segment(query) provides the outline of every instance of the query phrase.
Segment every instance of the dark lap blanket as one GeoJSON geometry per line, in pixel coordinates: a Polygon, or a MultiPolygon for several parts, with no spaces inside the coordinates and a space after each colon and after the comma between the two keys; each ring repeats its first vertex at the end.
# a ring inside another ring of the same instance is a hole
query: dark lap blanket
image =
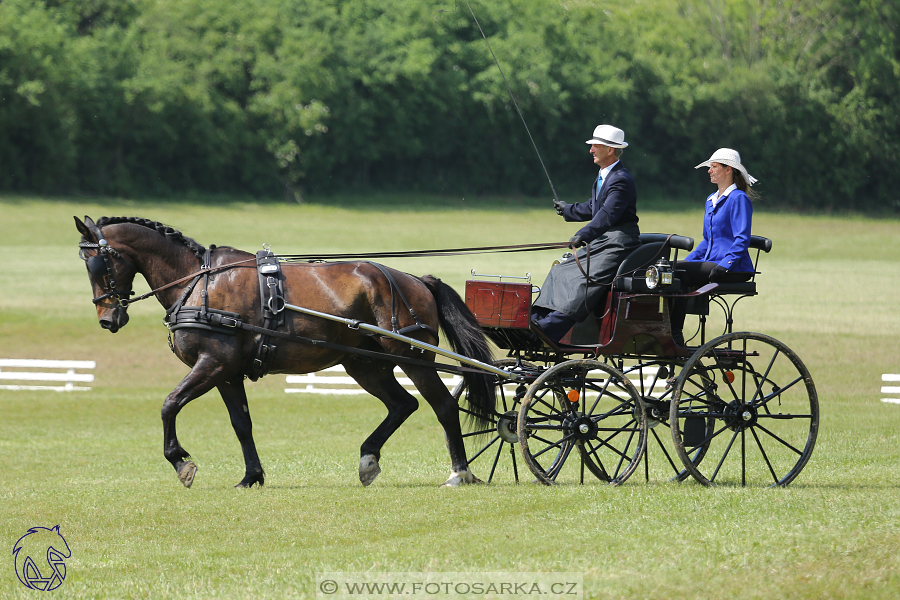
{"type": "Polygon", "coordinates": [[[640,245],[639,228],[635,222],[611,228],[603,235],[576,252],[582,268],[588,269],[587,257],[590,252],[589,276],[601,285],[587,283],[583,274],[574,258],[568,260],[552,267],[542,287],[534,306],[562,312],[579,322],[586,318],[608,289],[614,278],[619,266],[628,254],[640,245]]]}

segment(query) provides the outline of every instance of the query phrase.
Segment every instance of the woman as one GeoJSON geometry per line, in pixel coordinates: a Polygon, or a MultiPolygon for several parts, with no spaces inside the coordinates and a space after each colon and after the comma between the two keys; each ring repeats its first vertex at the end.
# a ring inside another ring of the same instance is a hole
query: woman
{"type": "MultiPolygon", "coordinates": [[[[698,287],[710,282],[733,283],[748,281],[754,275],[754,267],[748,251],[751,233],[752,211],[751,199],[758,195],[749,188],[758,181],[750,175],[742,164],[739,153],[732,149],[720,148],[706,161],[694,168],[707,167],[711,182],[717,185],[717,191],[707,197],[703,227],[703,239],[697,247],[675,266],[679,276],[688,287],[698,287]]],[[[686,299],[679,299],[672,304],[672,323],[673,337],[676,343],[683,346],[684,340],[682,331],[686,313],[686,299]]]]}

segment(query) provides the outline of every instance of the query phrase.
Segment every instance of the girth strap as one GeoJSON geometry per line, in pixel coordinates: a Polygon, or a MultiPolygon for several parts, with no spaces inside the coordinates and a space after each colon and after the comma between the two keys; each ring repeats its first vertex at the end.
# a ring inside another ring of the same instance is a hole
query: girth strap
{"type": "Polygon", "coordinates": [[[174,354],[175,350],[171,334],[175,330],[187,327],[193,327],[211,330],[217,330],[209,326],[208,314],[210,310],[208,306],[207,289],[212,250],[216,247],[212,244],[204,253],[201,263],[201,271],[196,274],[177,301],[166,311],[163,321],[169,330],[168,344],[174,354]],[[198,283],[203,278],[204,284],[202,292],[202,298],[201,307],[183,307],[184,303],[191,294],[198,283]],[[182,309],[200,309],[188,316],[182,316],[182,309]],[[196,325],[186,324],[194,321],[196,325]]]}
{"type": "Polygon", "coordinates": [[[254,357],[247,368],[247,375],[253,382],[267,374],[269,368],[268,364],[277,349],[275,345],[269,343],[269,337],[274,330],[283,325],[285,321],[283,312],[285,306],[283,278],[278,257],[271,252],[265,245],[264,250],[258,251],[256,255],[260,294],[261,310],[263,318],[263,323],[260,329],[261,334],[257,343],[254,357]]]}
{"type": "Polygon", "coordinates": [[[204,312],[201,307],[191,306],[183,306],[168,322],[169,330],[174,331],[187,328],[207,330],[230,335],[235,335],[241,319],[240,314],[209,308],[204,312]]]}

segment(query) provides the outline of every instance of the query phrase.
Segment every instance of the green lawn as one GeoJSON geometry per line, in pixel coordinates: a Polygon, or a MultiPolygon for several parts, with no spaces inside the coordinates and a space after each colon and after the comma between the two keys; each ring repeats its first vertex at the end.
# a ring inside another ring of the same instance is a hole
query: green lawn
{"type": "MultiPolygon", "coordinates": [[[[162,454],[161,403],[187,370],[168,350],[162,309],[153,299],[133,305],[130,324],[114,336],[97,326],[72,216],[139,216],[168,223],[201,242],[255,250],[268,242],[276,252],[398,250],[563,241],[575,230],[537,201],[404,200],[379,210],[354,197],[301,205],[0,198],[0,357],[97,360],[96,379],[92,393],[0,392],[0,469],[8,476],[0,504],[0,545],[7,544],[7,561],[0,561],[0,597],[32,597],[16,578],[10,549],[29,527],[59,525],[72,550],[60,598],[261,598],[316,597],[316,572],[506,572],[583,573],[586,598],[896,598],[900,581],[900,406],[880,402],[881,373],[900,373],[900,247],[900,221],[758,212],[753,230],[774,240],[774,251],[760,260],[759,297],[740,301],[735,328],[771,334],[798,352],[816,380],[821,412],[819,439],[810,463],[788,489],[705,488],[693,483],[644,482],[640,470],[621,488],[591,484],[546,487],[504,478],[489,486],[441,489],[450,466],[440,427],[425,404],[384,447],[380,479],[366,489],[357,482],[358,446],[385,414],[381,403],[367,397],[326,397],[283,393],[284,378],[276,375],[248,386],[256,440],[268,476],[265,489],[234,490],[244,471],[240,450],[221,401],[212,393],[192,403],[179,416],[179,438],[200,467],[193,488],[183,488],[162,454]]],[[[536,253],[390,260],[385,263],[418,275],[432,272],[460,290],[471,272],[531,276],[539,285],[558,251],[536,253]]],[[[663,211],[659,201],[641,215],[642,230],[699,236],[700,209],[663,211]]]]}

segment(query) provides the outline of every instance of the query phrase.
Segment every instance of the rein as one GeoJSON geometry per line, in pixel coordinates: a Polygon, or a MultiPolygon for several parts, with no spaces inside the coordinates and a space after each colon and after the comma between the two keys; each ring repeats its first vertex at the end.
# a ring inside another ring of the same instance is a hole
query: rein
{"type": "MultiPolygon", "coordinates": [[[[585,247],[586,251],[586,268],[582,266],[577,253],[577,248],[573,253],[573,257],[578,268],[584,276],[587,284],[585,290],[585,304],[587,301],[587,286],[592,285],[609,285],[607,284],[603,284],[589,276],[590,270],[590,248],[588,243],[585,247]]],[[[667,247],[674,234],[670,234],[666,239],[664,243],[667,247]]],[[[638,267],[627,274],[632,274],[642,268],[638,267]]]]}
{"type": "Polygon", "coordinates": [[[191,274],[166,284],[158,288],[154,289],[131,300],[131,303],[153,296],[160,292],[185,282],[204,275],[207,275],[239,266],[246,266],[245,263],[256,262],[256,257],[248,259],[225,264],[215,267],[203,268],[191,274]]]}
{"type": "MultiPolygon", "coordinates": [[[[381,258],[426,257],[443,256],[456,256],[472,254],[518,252],[524,252],[563,248],[567,247],[567,243],[545,243],[501,246],[443,249],[365,253],[304,254],[278,255],[278,258],[287,262],[315,262],[335,260],[381,258]]],[[[138,296],[125,303],[133,303],[153,296],[160,292],[200,276],[217,272],[240,266],[249,266],[248,263],[256,263],[256,257],[200,270],[138,296]]],[[[125,259],[116,251],[115,256],[125,259]]]]}
{"type": "Polygon", "coordinates": [[[358,258],[362,259],[379,258],[427,257],[446,256],[457,256],[473,254],[519,252],[526,252],[569,247],[567,242],[560,243],[544,243],[498,246],[459,248],[404,251],[395,251],[368,253],[303,254],[279,255],[282,260],[299,262],[304,261],[315,262],[313,261],[344,260],[350,258],[358,258]]]}

